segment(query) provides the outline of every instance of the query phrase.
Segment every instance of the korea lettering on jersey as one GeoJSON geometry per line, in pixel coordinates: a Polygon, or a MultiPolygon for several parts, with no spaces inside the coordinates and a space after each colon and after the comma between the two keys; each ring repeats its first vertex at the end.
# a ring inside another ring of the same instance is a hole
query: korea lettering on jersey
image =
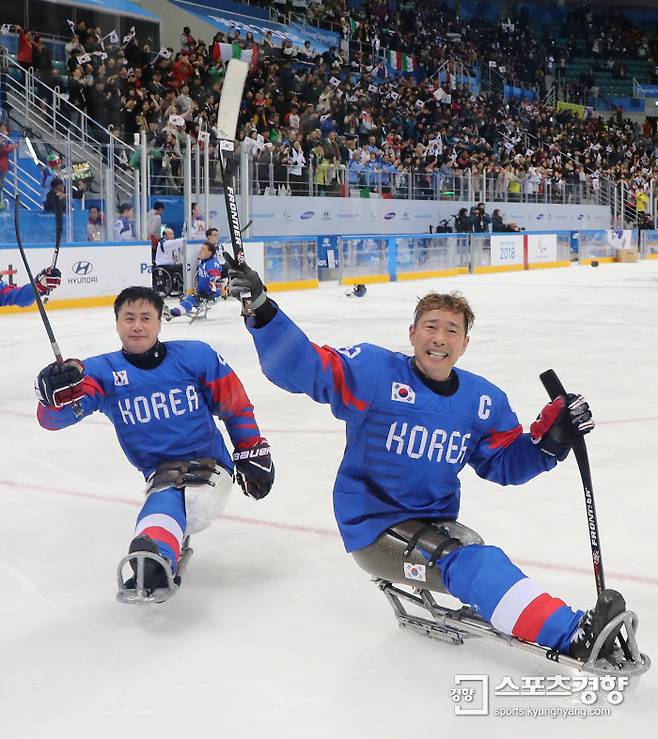
{"type": "MultiPolygon", "coordinates": [[[[215,414],[223,420],[235,447],[248,446],[260,436],[251,405],[239,380],[223,359],[202,341],[167,342],[167,353],[160,367],[144,370],[129,364],[120,351],[84,360],[87,395],[81,402],[85,416],[98,409],[112,421],[124,453],[133,464],[148,475],[162,460],[212,457],[228,470],[232,469],[231,457],[213,418],[215,414]]],[[[58,410],[40,407],[37,414],[42,427],[54,429],[61,428],[77,421],[69,407],[58,410]]]]}
{"type": "Polygon", "coordinates": [[[278,385],[293,392],[304,392],[318,402],[330,403],[333,415],[346,422],[347,445],[334,485],[334,510],[348,552],[370,544],[389,525],[412,518],[457,518],[461,491],[458,473],[468,462],[481,477],[503,484],[520,484],[556,464],[534,446],[522,429],[503,392],[483,378],[455,367],[459,385],[453,395],[442,396],[430,389],[416,369],[412,357],[369,344],[334,348],[312,344],[299,328],[280,310],[264,328],[250,328],[265,375],[278,385]]]}
{"type": "Polygon", "coordinates": [[[121,399],[117,403],[121,419],[126,424],[149,423],[154,420],[158,421],[178,416],[183,416],[187,412],[191,413],[199,409],[199,399],[195,386],[190,384],[183,389],[176,387],[172,388],[167,392],[155,391],[148,396],[142,395],[121,399]]]}

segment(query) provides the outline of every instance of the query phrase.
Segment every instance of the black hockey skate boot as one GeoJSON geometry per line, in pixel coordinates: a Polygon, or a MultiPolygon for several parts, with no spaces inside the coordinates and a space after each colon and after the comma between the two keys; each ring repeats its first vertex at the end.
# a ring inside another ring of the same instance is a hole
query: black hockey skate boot
{"type": "MultiPolygon", "coordinates": [[[[589,658],[594,644],[602,630],[613,618],[626,610],[626,604],[622,595],[613,589],[605,589],[601,593],[593,610],[589,610],[584,614],[572,639],[569,650],[569,656],[584,662],[589,658]]],[[[615,629],[605,641],[599,652],[598,658],[607,658],[613,655],[615,648],[615,640],[619,632],[620,627],[615,629]]]]}
{"type": "MultiPolygon", "coordinates": [[[[144,588],[150,594],[157,589],[162,588],[169,588],[169,583],[166,572],[162,565],[154,560],[149,558],[144,558],[144,588]]],[[[158,546],[149,536],[143,535],[139,535],[132,540],[129,549],[129,554],[142,551],[156,554],[160,554],[158,546]]],[[[130,563],[135,576],[128,579],[125,584],[126,589],[135,589],[137,576],[137,560],[131,560],[130,563]]]]}

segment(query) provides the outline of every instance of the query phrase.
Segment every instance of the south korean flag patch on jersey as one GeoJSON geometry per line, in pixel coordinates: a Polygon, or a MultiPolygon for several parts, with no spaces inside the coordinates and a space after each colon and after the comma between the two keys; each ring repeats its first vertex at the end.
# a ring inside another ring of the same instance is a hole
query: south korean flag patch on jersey
{"type": "Polygon", "coordinates": [[[397,382],[392,382],[392,391],[391,400],[414,404],[415,402],[415,393],[411,387],[405,384],[397,382]]]}
{"type": "Polygon", "coordinates": [[[114,383],[115,386],[125,386],[129,384],[127,373],[127,370],[121,370],[117,371],[113,371],[114,383]]]}

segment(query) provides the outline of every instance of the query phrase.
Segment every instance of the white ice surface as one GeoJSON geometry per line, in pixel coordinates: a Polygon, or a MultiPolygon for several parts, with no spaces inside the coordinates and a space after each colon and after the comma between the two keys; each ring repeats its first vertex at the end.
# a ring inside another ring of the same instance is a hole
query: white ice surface
{"type": "MultiPolygon", "coordinates": [[[[193,541],[195,550],[181,591],[166,605],[140,609],[115,602],[115,565],[128,548],[143,482],[122,456],[110,424],[100,415],[56,434],[39,429],[34,416],[33,376],[52,358],[38,315],[30,313],[0,317],[2,460],[0,471],[0,736],[4,739],[120,739],[212,737],[274,739],[410,739],[417,736],[575,736],[620,737],[629,729],[638,737],[656,736],[658,666],[638,681],[609,716],[581,718],[457,717],[449,695],[457,674],[487,674],[496,685],[502,678],[572,673],[530,655],[479,639],[457,648],[400,631],[384,597],[344,551],[333,520],[331,490],[344,443],[342,424],[310,399],[281,392],[261,375],[252,341],[239,320],[237,303],[214,307],[208,322],[164,324],[162,339],[199,338],[218,348],[243,380],[275,455],[278,482],[268,499],[257,503],[235,491],[224,516],[193,541]]],[[[461,365],[502,385],[526,427],[546,399],[537,374],[553,366],[569,388],[586,393],[599,425],[588,439],[608,586],[619,588],[640,618],[640,648],[658,658],[656,535],[658,519],[655,479],[658,437],[658,262],[455,278],[371,286],[365,299],[347,299],[335,283],[312,291],[276,295],[280,303],[315,342],[339,345],[368,341],[405,351],[414,298],[431,289],[464,291],[476,311],[476,326],[461,365]]],[[[498,545],[553,594],[577,606],[590,607],[595,599],[581,483],[572,457],[556,470],[518,488],[497,487],[464,470],[461,520],[498,545]]],[[[110,308],[50,313],[64,355],[82,357],[118,348],[110,308]]],[[[578,698],[492,698],[492,707],[582,707],[578,698]]]]}

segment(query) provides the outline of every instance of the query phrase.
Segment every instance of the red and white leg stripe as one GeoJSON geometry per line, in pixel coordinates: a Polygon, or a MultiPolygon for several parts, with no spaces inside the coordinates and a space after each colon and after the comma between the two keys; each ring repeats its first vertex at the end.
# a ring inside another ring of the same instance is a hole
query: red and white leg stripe
{"type": "Polygon", "coordinates": [[[159,541],[169,545],[174,552],[178,561],[183,542],[184,534],[180,526],[174,518],[165,514],[150,514],[138,521],[135,531],[136,536],[142,534],[146,535],[157,542],[159,541]]]}
{"type": "Polygon", "coordinates": [[[540,588],[529,578],[522,578],[513,585],[503,596],[496,607],[490,621],[494,627],[503,633],[510,634],[527,641],[535,641],[546,621],[555,611],[566,604],[562,600],[554,598],[540,588]]]}

